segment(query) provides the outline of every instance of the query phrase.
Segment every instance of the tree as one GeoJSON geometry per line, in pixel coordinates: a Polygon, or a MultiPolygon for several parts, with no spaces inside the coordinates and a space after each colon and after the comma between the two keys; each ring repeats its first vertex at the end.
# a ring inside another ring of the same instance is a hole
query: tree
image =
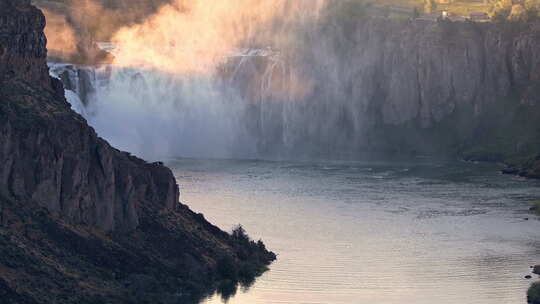
{"type": "Polygon", "coordinates": [[[426,14],[432,14],[436,11],[437,7],[437,2],[434,0],[424,0],[424,10],[426,14]]]}
{"type": "Polygon", "coordinates": [[[250,240],[250,239],[242,225],[238,225],[233,229],[232,233],[232,237],[240,241],[245,241],[249,242],[250,240]]]}

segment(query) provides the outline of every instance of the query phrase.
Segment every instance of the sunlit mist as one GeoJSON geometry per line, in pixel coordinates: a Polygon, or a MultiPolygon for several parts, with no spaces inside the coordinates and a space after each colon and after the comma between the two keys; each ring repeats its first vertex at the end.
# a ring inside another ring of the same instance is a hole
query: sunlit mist
{"type": "MultiPolygon", "coordinates": [[[[113,37],[113,41],[120,46],[117,56],[116,64],[124,66],[148,66],[166,71],[180,73],[207,73],[222,63],[239,48],[249,40],[254,39],[266,29],[275,24],[276,18],[281,18],[278,22],[283,22],[283,18],[286,12],[290,14],[292,4],[286,0],[240,0],[234,1],[218,0],[187,1],[177,0],[172,3],[164,6],[154,15],[137,25],[120,29],[113,37]]],[[[321,5],[322,1],[310,1],[309,7],[304,7],[304,14],[316,14],[321,5]]]]}
{"type": "Polygon", "coordinates": [[[45,33],[47,37],[47,47],[50,55],[57,57],[66,57],[76,52],[77,49],[76,36],[74,29],[68,23],[65,16],[60,15],[48,9],[41,9],[46,16],[47,24],[45,28],[45,33]]]}

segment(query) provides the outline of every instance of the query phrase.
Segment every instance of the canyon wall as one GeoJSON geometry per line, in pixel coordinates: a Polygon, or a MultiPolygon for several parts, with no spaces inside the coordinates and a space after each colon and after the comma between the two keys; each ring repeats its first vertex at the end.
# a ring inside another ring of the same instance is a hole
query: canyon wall
{"type": "MultiPolygon", "coordinates": [[[[244,153],[225,153],[224,157],[300,158],[354,159],[422,156],[459,157],[471,160],[502,161],[517,167],[533,163],[540,149],[540,133],[537,122],[540,117],[540,24],[518,22],[488,23],[379,18],[336,8],[341,2],[330,2],[320,14],[289,18],[279,15],[271,27],[263,29],[242,43],[238,54],[232,55],[204,81],[212,84],[212,95],[217,96],[219,103],[229,103],[235,112],[220,112],[214,117],[216,111],[212,104],[187,105],[189,97],[176,94],[162,106],[183,113],[182,120],[188,120],[193,108],[204,114],[192,119],[197,123],[210,126],[207,121],[223,120],[225,127],[230,121],[239,122],[227,132],[230,143],[225,148],[236,147],[244,153]],[[204,121],[205,112],[212,119],[204,121]]],[[[71,68],[56,72],[69,88],[73,87],[74,79],[85,82],[86,78],[99,78],[89,67],[71,68]]],[[[154,78],[162,78],[165,85],[182,87],[192,81],[187,74],[184,80],[171,79],[154,71],[144,70],[136,80],[159,88],[154,78]]],[[[204,134],[183,137],[173,133],[168,141],[186,147],[196,139],[205,143],[204,134]]],[[[75,88],[84,104],[88,104],[88,92],[98,91],[91,86],[75,88]]],[[[169,157],[183,155],[183,150],[172,147],[169,157]]],[[[539,175],[535,168],[531,174],[515,167],[521,175],[539,175]]],[[[156,95],[151,89],[137,85],[145,94],[156,95]]],[[[193,94],[204,94],[195,88],[193,94]]],[[[162,132],[154,137],[165,137],[162,132]]]]}
{"type": "Polygon", "coordinates": [[[308,28],[299,29],[294,35],[294,41],[274,45],[281,53],[277,65],[262,58],[243,63],[239,70],[236,61],[223,69],[228,77],[234,74],[234,84],[251,103],[253,115],[248,115],[259,129],[268,151],[280,145],[283,149],[322,155],[342,154],[347,158],[356,158],[363,154],[392,155],[423,154],[499,160],[515,156],[530,156],[540,152],[540,133],[537,122],[540,117],[540,23],[485,23],[415,20],[400,20],[366,17],[349,20],[326,16],[308,28]],[[264,92],[252,88],[266,88],[264,92]]]}
{"type": "Polygon", "coordinates": [[[34,200],[52,212],[75,223],[83,223],[107,231],[135,229],[139,223],[137,209],[143,205],[155,205],[164,210],[173,210],[177,208],[179,192],[173,175],[168,169],[156,163],[149,164],[114,149],[96,135],[93,129],[87,125],[84,119],[73,112],[63,96],[64,92],[60,81],[50,78],[46,62],[46,39],[43,33],[45,22],[44,16],[34,8],[19,3],[18,14],[13,14],[9,8],[3,9],[1,19],[5,37],[1,47],[6,50],[0,61],[0,72],[6,76],[2,81],[2,115],[0,140],[3,144],[0,159],[3,164],[0,171],[1,195],[9,199],[34,200]]]}
{"type": "Polygon", "coordinates": [[[137,303],[148,301],[155,303],[188,303],[217,288],[219,282],[226,280],[233,290],[239,280],[253,280],[276,256],[266,250],[261,242],[254,243],[242,232],[230,236],[179,202],[179,190],[172,172],[160,163],[149,163],[114,148],[96,134],[83,117],[74,112],[64,96],[64,89],[60,81],[50,77],[46,62],[45,16],[28,1],[4,0],[0,4],[0,266],[0,293],[3,303],[137,303]]]}

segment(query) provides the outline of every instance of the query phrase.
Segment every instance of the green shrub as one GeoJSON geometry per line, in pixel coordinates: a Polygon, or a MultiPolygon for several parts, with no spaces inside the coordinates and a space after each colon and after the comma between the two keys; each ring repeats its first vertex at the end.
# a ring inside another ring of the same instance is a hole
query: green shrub
{"type": "Polygon", "coordinates": [[[535,214],[540,216],[540,201],[535,201],[537,202],[534,202],[532,206],[531,206],[529,210],[535,214]]]}
{"type": "Polygon", "coordinates": [[[540,304],[540,282],[534,282],[530,287],[527,292],[527,299],[528,303],[533,304],[540,304]]]}
{"type": "Polygon", "coordinates": [[[233,281],[227,280],[223,280],[225,281],[221,281],[217,288],[218,295],[219,294],[220,294],[223,301],[223,302],[227,303],[230,298],[234,296],[237,292],[237,283],[233,281]]]}
{"type": "Polygon", "coordinates": [[[250,239],[242,225],[238,225],[233,229],[231,234],[233,238],[234,239],[241,242],[250,242],[250,239]]]}
{"type": "Polygon", "coordinates": [[[224,256],[218,260],[217,265],[217,270],[218,274],[221,279],[230,280],[234,282],[238,281],[238,269],[236,264],[232,257],[231,257],[227,255],[224,256]]]}
{"type": "Polygon", "coordinates": [[[325,17],[326,21],[330,24],[337,25],[345,25],[357,22],[358,19],[364,18],[367,14],[367,9],[369,5],[360,0],[345,0],[336,2],[329,6],[326,12],[325,17]]]}

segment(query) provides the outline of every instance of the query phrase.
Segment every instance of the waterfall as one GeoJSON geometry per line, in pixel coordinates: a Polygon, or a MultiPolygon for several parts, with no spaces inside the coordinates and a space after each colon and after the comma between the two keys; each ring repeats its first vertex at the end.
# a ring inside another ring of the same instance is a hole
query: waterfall
{"type": "MultiPolygon", "coordinates": [[[[334,46],[317,34],[327,22],[318,22],[327,15],[318,14],[325,1],[287,1],[285,6],[275,6],[280,9],[258,27],[247,26],[247,36],[216,52],[207,46],[193,49],[189,40],[184,44],[176,44],[177,36],[162,38],[166,51],[142,55],[138,52],[156,51],[140,41],[130,48],[125,45],[131,39],[120,39],[118,44],[99,43],[99,47],[117,56],[116,65],[105,65],[94,67],[50,63],[51,73],[62,80],[66,88],[66,95],[75,110],[82,114],[101,136],[118,148],[129,151],[138,156],[151,160],[182,156],[233,158],[279,158],[302,157],[334,150],[336,143],[342,148],[359,146],[350,140],[350,134],[357,130],[343,132],[343,115],[350,117],[354,110],[346,108],[352,99],[345,95],[342,86],[331,71],[336,69],[337,56],[328,51],[334,46]],[[157,54],[160,64],[153,64],[153,54],[157,54]],[[136,60],[119,60],[126,56],[136,60]]],[[[233,19],[231,26],[238,35],[237,20],[233,19]]],[[[164,27],[162,33],[168,33],[168,27],[164,27]]]]}
{"type": "MultiPolygon", "coordinates": [[[[118,67],[113,65],[105,65],[93,67],[54,63],[49,63],[51,75],[62,80],[66,89],[66,97],[75,111],[82,115],[97,132],[102,137],[118,148],[149,160],[156,160],[173,157],[246,158],[254,158],[259,156],[258,149],[259,142],[258,133],[259,118],[250,117],[253,108],[265,103],[261,100],[259,105],[250,100],[251,94],[243,95],[235,84],[240,84],[257,72],[252,61],[268,61],[268,71],[263,72],[263,77],[270,77],[277,63],[274,53],[268,49],[246,49],[230,55],[230,66],[225,66],[215,75],[179,75],[151,69],[118,67]],[[257,120],[250,124],[248,120],[257,120]]],[[[271,79],[265,79],[260,98],[264,99],[271,79]]]]}

